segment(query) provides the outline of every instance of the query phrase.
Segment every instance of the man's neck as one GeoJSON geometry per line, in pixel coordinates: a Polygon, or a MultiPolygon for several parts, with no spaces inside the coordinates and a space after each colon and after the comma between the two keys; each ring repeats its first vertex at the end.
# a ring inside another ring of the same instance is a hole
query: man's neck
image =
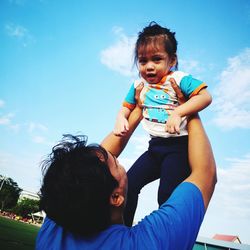
{"type": "Polygon", "coordinates": [[[113,208],[115,207],[111,208],[111,223],[114,224],[124,224],[123,215],[123,209],[121,208],[113,208]]]}

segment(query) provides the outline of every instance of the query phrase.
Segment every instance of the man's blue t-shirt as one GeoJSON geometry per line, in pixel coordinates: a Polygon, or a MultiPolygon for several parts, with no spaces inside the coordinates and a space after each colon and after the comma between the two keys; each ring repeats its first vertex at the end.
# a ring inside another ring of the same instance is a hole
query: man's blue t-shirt
{"type": "Polygon", "coordinates": [[[36,249],[68,249],[73,250],[77,249],[115,250],[120,249],[125,250],[129,249],[134,250],[134,249],[145,250],[163,249],[180,250],[192,249],[199,231],[205,212],[202,196],[200,191],[193,183],[185,182],[179,185],[168,200],[157,210],[153,212],[136,225],[130,228],[123,225],[113,225],[92,238],[86,238],[72,235],[47,217],[39,232],[36,243],[36,249]]]}

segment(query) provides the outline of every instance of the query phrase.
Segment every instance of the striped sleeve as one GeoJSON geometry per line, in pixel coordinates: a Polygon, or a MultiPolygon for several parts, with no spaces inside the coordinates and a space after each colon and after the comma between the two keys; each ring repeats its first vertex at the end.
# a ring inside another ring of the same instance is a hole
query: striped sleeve
{"type": "Polygon", "coordinates": [[[134,83],[133,83],[130,88],[126,97],[125,96],[125,100],[123,102],[123,107],[127,107],[128,109],[132,110],[134,109],[136,105],[135,94],[135,90],[134,83]]]}
{"type": "Polygon", "coordinates": [[[199,80],[194,78],[190,75],[183,77],[180,83],[180,87],[186,97],[190,98],[198,94],[200,90],[207,87],[207,84],[199,80]]]}

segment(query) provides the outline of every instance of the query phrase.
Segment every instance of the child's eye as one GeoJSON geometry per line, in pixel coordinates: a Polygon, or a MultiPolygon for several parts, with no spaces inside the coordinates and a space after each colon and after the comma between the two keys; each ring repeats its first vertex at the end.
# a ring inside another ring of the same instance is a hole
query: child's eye
{"type": "Polygon", "coordinates": [[[154,57],[153,60],[154,62],[158,62],[162,60],[162,58],[160,57],[154,57]]]}
{"type": "Polygon", "coordinates": [[[146,64],[147,60],[146,62],[146,59],[139,59],[139,64],[143,64],[142,65],[146,64]]]}

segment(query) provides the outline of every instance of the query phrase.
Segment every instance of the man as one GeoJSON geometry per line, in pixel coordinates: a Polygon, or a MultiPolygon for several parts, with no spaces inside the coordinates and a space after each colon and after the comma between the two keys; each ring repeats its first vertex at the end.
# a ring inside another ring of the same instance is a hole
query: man
{"type": "MultiPolygon", "coordinates": [[[[75,137],[69,136],[60,144],[54,147],[49,159],[45,162],[44,169],[45,173],[41,193],[41,208],[47,213],[47,217],[38,235],[36,249],[141,249],[172,249],[177,250],[192,249],[207,207],[213,192],[216,181],[216,171],[214,158],[210,144],[198,116],[191,118],[188,125],[189,135],[189,157],[192,173],[183,183],[178,186],[170,198],[160,208],[144,218],[141,222],[130,228],[123,225],[123,211],[126,201],[127,180],[125,171],[116,158],[123,149],[140,120],[140,110],[136,108],[129,119],[130,129],[129,134],[125,137],[117,137],[111,134],[106,137],[102,143],[102,147],[98,145],[86,145],[86,137],[75,137]]],[[[176,88],[177,95],[182,95],[176,88]]]]}

